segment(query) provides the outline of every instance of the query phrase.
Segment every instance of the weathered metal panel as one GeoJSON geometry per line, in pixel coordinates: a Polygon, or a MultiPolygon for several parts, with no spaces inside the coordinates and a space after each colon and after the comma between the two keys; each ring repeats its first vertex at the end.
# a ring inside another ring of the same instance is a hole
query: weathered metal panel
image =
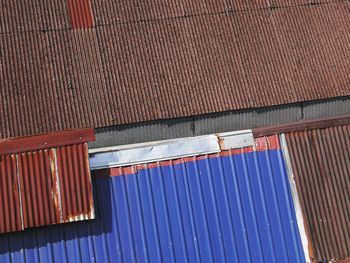
{"type": "Polygon", "coordinates": [[[93,130],[63,132],[56,134],[29,137],[0,141],[0,181],[1,185],[0,220],[0,233],[15,231],[37,226],[61,223],[94,218],[92,190],[90,175],[87,143],[76,143],[89,140],[93,137],[93,130]],[[20,152],[21,143],[24,148],[25,152],[20,152]],[[54,138],[58,139],[54,142],[54,138]]]}
{"type": "Polygon", "coordinates": [[[78,144],[56,148],[57,160],[56,158],[60,186],[61,214],[61,222],[68,222],[94,218],[94,213],[92,193],[91,179],[89,165],[89,160],[87,144],[78,144]]]}
{"type": "Polygon", "coordinates": [[[307,230],[312,247],[314,259],[316,261],[344,259],[350,257],[350,198],[350,125],[342,125],[326,128],[286,133],[286,138],[289,150],[296,184],[304,217],[307,222],[307,230]]]}
{"type": "Polygon", "coordinates": [[[257,139],[254,147],[224,151],[220,153],[120,168],[116,168],[94,171],[94,185],[97,215],[95,220],[32,229],[22,232],[0,235],[0,262],[46,262],[50,261],[65,262],[252,262],[305,262],[297,227],[284,161],[277,137],[257,139]]]}
{"type": "Polygon", "coordinates": [[[29,152],[16,155],[18,159],[18,166],[17,166],[19,173],[21,189],[21,200],[22,204],[21,208],[23,216],[23,229],[29,227],[52,224],[58,221],[59,223],[59,218],[56,217],[56,210],[59,210],[59,206],[54,201],[55,194],[56,190],[57,178],[53,178],[55,173],[51,170],[51,162],[52,162],[50,150],[42,150],[38,151],[29,152]]]}
{"type": "Polygon", "coordinates": [[[18,179],[17,160],[16,156],[0,156],[0,220],[0,233],[14,231],[22,229],[22,225],[20,208],[18,179]]]}
{"type": "Polygon", "coordinates": [[[70,0],[67,8],[67,1],[17,1],[2,0],[0,4],[0,23],[5,24],[0,34],[0,120],[0,137],[20,136],[80,127],[101,127],[205,114],[210,113],[270,106],[350,95],[348,75],[350,68],[350,51],[346,44],[350,42],[347,9],[350,5],[348,1],[339,1],[317,5],[301,5],[294,3],[289,8],[255,9],[255,3],[265,3],[269,1],[240,1],[188,0],[174,1],[151,0],[143,1],[92,0],[94,12],[100,26],[81,30],[67,30],[67,9],[73,4],[75,26],[81,26],[81,22],[91,25],[88,0],[70,0]],[[242,11],[247,5],[249,12],[242,11]],[[89,17],[88,23],[81,19],[89,17]]]}
{"type": "MultiPolygon", "coordinates": [[[[2,0],[0,3],[0,33],[19,33],[39,31],[46,32],[52,30],[60,30],[69,28],[69,19],[67,15],[67,1],[36,0],[29,1],[13,0],[2,0]]],[[[41,45],[41,43],[37,43],[37,45],[41,45]]]]}

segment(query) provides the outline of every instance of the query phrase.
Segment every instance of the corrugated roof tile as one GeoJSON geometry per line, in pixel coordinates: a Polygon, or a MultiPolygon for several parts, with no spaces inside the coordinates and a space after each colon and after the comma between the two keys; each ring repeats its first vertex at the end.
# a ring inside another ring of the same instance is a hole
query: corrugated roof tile
{"type": "Polygon", "coordinates": [[[350,204],[349,197],[350,191],[349,187],[350,183],[349,175],[350,171],[350,153],[349,149],[350,143],[350,125],[338,126],[311,130],[286,133],[286,138],[290,154],[292,167],[294,172],[294,176],[302,207],[303,215],[305,219],[308,232],[308,237],[311,244],[314,256],[315,262],[328,261],[350,258],[350,249],[349,245],[350,239],[349,233],[350,221],[350,204]]]}
{"type": "MultiPolygon", "coordinates": [[[[350,3],[342,2],[281,8],[265,8],[263,2],[256,2],[257,8],[248,5],[249,11],[243,10],[248,2],[236,2],[237,8],[232,10],[228,1],[181,2],[177,4],[170,2],[166,5],[156,2],[143,2],[143,6],[132,2],[124,6],[119,2],[101,2],[96,0],[91,2],[96,26],[90,29],[68,30],[68,19],[61,16],[63,3],[42,3],[40,7],[33,5],[28,12],[28,21],[25,30],[5,29],[0,34],[0,119],[0,137],[9,137],[91,126],[99,127],[239,109],[269,106],[308,100],[350,95],[348,72],[350,68],[348,43],[350,38],[347,14],[350,3]],[[42,13],[54,30],[40,30],[41,22],[36,21],[33,14],[46,5],[51,15],[42,13]]],[[[14,27],[17,22],[6,14],[5,22],[14,27]]]]}

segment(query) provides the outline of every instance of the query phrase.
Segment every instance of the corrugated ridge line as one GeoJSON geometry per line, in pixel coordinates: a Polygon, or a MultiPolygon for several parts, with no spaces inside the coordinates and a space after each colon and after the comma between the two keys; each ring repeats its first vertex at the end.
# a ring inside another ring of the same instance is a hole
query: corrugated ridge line
{"type": "Polygon", "coordinates": [[[348,197],[348,189],[350,165],[346,160],[346,157],[350,158],[349,147],[349,125],[335,127],[305,132],[298,132],[286,134],[288,145],[292,150],[292,164],[293,168],[296,172],[296,180],[303,210],[304,215],[306,216],[310,230],[314,252],[317,261],[336,259],[342,259],[350,256],[350,248],[346,245],[350,243],[348,230],[350,218],[349,211],[350,207],[348,197]],[[305,181],[311,174],[315,174],[312,176],[313,180],[306,184],[305,181]],[[303,161],[306,157],[309,161],[309,163],[303,161]]]}

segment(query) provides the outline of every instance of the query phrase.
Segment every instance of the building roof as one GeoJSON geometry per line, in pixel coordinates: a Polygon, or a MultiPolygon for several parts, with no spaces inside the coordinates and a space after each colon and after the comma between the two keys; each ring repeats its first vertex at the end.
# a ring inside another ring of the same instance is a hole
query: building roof
{"type": "Polygon", "coordinates": [[[315,1],[311,5],[309,0],[288,1],[284,0],[262,1],[205,0],[157,1],[152,0],[136,1],[105,0],[53,1],[45,0],[21,1],[3,0],[0,4],[0,138],[20,136],[83,127],[99,127],[233,110],[268,106],[349,95],[350,43],[349,11],[350,5],[349,1],[315,1]],[[92,17],[90,11],[76,12],[91,7],[92,17]]]}

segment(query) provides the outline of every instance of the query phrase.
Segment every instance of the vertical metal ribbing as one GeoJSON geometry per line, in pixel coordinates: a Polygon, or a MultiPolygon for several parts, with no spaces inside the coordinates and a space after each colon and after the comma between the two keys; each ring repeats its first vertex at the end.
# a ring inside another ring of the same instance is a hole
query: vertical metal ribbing
{"type": "Polygon", "coordinates": [[[51,150],[53,157],[50,161],[51,163],[51,167],[54,166],[54,169],[51,171],[55,173],[55,179],[57,179],[53,182],[54,184],[55,190],[57,194],[57,196],[54,195],[53,198],[56,199],[56,198],[58,199],[54,202],[58,204],[59,214],[59,222],[62,223],[64,222],[63,218],[61,194],[60,180],[59,175],[58,164],[57,157],[56,148],[51,149],[51,150]]]}
{"type": "Polygon", "coordinates": [[[18,154],[15,155],[16,161],[16,173],[18,184],[18,189],[19,203],[20,207],[19,209],[20,213],[21,227],[22,231],[24,228],[23,211],[22,199],[21,190],[20,174],[20,170],[18,158],[18,154]]]}
{"type": "Polygon", "coordinates": [[[323,261],[338,260],[348,258],[350,254],[349,246],[350,240],[349,234],[350,224],[350,210],[349,191],[348,186],[350,182],[349,176],[350,168],[350,125],[342,125],[338,126],[315,129],[290,132],[285,134],[286,142],[290,150],[290,158],[295,177],[296,186],[298,191],[305,222],[307,222],[306,228],[310,243],[313,247],[314,257],[315,261],[323,261]]]}
{"type": "Polygon", "coordinates": [[[284,158],[286,165],[288,177],[294,204],[297,221],[302,243],[305,256],[306,262],[310,262],[310,251],[309,249],[311,248],[308,240],[308,236],[306,231],[300,201],[298,195],[296,184],[294,180],[293,170],[292,167],[285,135],[286,134],[280,134],[279,136],[282,150],[284,158]]]}

